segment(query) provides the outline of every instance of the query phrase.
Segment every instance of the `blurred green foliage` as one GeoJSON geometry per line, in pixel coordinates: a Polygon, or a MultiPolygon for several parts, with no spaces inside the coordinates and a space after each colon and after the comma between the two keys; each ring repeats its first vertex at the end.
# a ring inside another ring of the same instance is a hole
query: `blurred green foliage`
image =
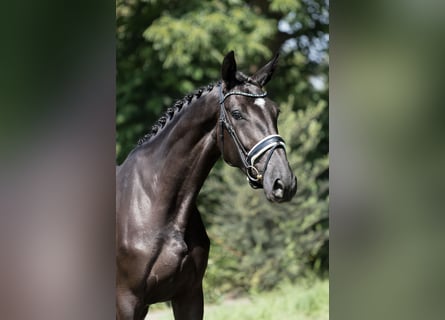
{"type": "Polygon", "coordinates": [[[279,67],[267,88],[271,98],[280,105],[279,132],[287,141],[289,161],[298,179],[298,193],[291,203],[278,205],[267,202],[261,191],[252,191],[239,171],[219,162],[212,171],[204,186],[199,199],[199,205],[212,242],[206,285],[216,295],[240,289],[258,291],[274,288],[281,280],[293,281],[308,274],[327,275],[329,234],[328,213],[328,65],[328,0],[218,1],[189,1],[117,0],[117,85],[116,146],[117,162],[121,163],[140,137],[146,133],[163,110],[179,98],[199,87],[219,79],[222,59],[228,51],[234,50],[239,68],[247,73],[253,73],[273,56],[273,52],[280,52],[279,67]]]}
{"type": "MultiPolygon", "coordinates": [[[[255,320],[270,320],[274,319],[299,320],[325,320],[329,319],[329,282],[326,280],[317,280],[315,281],[303,281],[293,285],[284,284],[272,291],[264,293],[255,294],[239,299],[225,300],[219,303],[206,306],[205,311],[205,320],[223,320],[232,319],[255,320]]],[[[150,307],[150,313],[153,318],[160,320],[174,320],[171,310],[166,309],[164,305],[159,304],[150,307]]]]}

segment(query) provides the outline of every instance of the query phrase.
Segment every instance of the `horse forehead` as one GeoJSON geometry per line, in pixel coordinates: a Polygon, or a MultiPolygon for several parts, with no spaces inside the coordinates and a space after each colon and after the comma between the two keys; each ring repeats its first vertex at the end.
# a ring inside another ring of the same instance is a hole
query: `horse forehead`
{"type": "Polygon", "coordinates": [[[257,98],[254,100],[254,104],[259,107],[261,108],[265,108],[264,107],[266,103],[266,100],[263,98],[257,98]]]}

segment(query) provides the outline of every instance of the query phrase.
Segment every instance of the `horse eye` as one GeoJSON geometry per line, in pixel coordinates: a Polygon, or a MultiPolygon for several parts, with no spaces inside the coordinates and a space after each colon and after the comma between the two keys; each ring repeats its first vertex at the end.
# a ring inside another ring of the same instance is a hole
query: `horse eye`
{"type": "Polygon", "coordinates": [[[239,110],[235,110],[231,112],[231,116],[232,115],[234,119],[239,120],[243,119],[243,117],[240,111],[239,110]]]}

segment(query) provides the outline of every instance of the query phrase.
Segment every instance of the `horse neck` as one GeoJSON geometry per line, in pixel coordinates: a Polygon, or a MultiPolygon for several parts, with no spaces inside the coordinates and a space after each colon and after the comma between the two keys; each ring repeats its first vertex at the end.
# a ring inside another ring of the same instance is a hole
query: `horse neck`
{"type": "Polygon", "coordinates": [[[168,215],[175,214],[181,225],[186,225],[191,207],[195,205],[196,198],[211,169],[221,155],[216,143],[216,130],[218,119],[218,97],[214,90],[193,101],[188,105],[183,107],[163,129],[147,143],[141,146],[141,160],[145,163],[141,166],[149,169],[144,171],[144,184],[150,196],[166,210],[168,215]]]}

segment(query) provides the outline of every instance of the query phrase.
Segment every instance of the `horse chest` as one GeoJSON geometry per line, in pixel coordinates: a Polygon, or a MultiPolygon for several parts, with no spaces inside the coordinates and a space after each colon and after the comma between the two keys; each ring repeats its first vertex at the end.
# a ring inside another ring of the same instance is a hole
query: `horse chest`
{"type": "Polygon", "coordinates": [[[156,263],[153,269],[159,273],[165,273],[170,274],[175,273],[182,263],[188,252],[188,247],[182,235],[173,235],[164,240],[160,251],[156,259],[156,263]]]}
{"type": "Polygon", "coordinates": [[[154,264],[150,269],[146,281],[148,294],[153,302],[168,300],[176,293],[195,281],[196,277],[196,271],[195,262],[186,243],[184,238],[178,235],[164,240],[160,250],[156,255],[154,264]]]}

